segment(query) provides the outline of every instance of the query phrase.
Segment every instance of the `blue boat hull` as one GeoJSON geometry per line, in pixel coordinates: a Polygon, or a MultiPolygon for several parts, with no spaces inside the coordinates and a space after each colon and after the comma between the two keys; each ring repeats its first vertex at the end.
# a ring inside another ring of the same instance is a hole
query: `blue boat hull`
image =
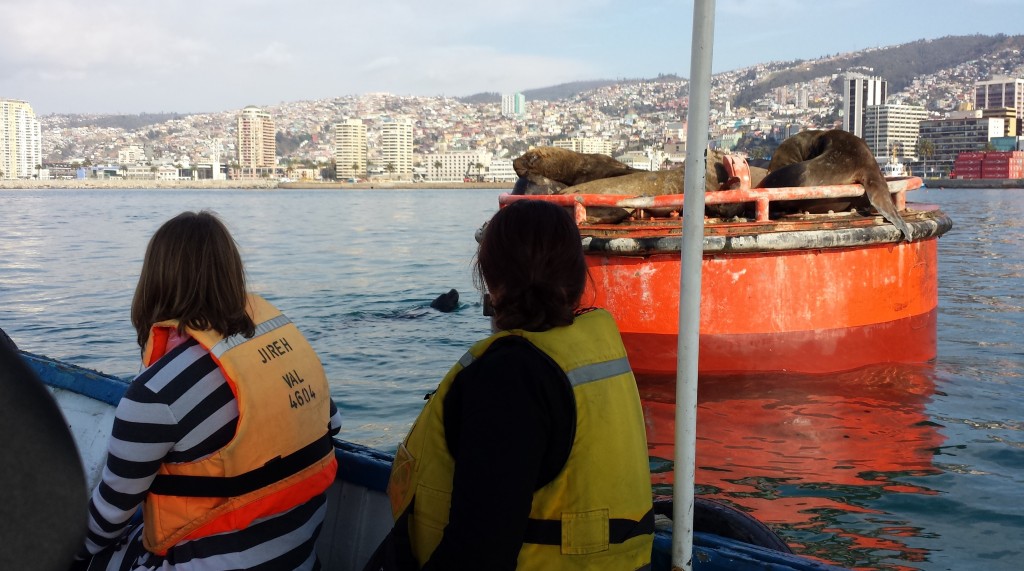
{"type": "MultiPolygon", "coordinates": [[[[335,483],[328,492],[328,515],[318,543],[318,554],[325,570],[359,571],[393,523],[385,491],[393,458],[390,454],[336,438],[335,447],[339,468],[335,483]]],[[[62,409],[74,435],[84,464],[89,485],[94,487],[100,475],[114,409],[128,385],[127,381],[38,355],[23,352],[22,356],[31,369],[51,391],[62,409]]],[[[767,528],[742,513],[717,504],[701,503],[696,510],[698,516],[704,514],[704,521],[714,520],[710,527],[718,533],[702,532],[700,517],[695,518],[697,530],[694,537],[693,569],[703,571],[841,571],[842,569],[778,550],[786,547],[767,528]],[[737,530],[731,537],[719,534],[725,526],[737,530]],[[746,543],[734,537],[744,537],[761,545],[746,543]],[[773,546],[773,540],[779,542],[772,550],[762,545],[773,546]]],[[[652,570],[671,571],[671,522],[661,519],[652,554],[652,570]]],[[[655,511],[670,514],[672,508],[662,505],[655,511]]]]}

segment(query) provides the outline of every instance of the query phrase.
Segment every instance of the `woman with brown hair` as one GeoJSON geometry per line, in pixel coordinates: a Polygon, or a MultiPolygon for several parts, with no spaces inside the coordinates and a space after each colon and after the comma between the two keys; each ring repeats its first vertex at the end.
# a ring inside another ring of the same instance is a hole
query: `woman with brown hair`
{"type": "Polygon", "coordinates": [[[473,345],[438,385],[396,455],[388,490],[396,523],[387,549],[393,558],[383,566],[429,570],[484,569],[641,569],[649,564],[653,537],[652,501],[644,422],[637,389],[616,325],[605,310],[579,308],[588,274],[577,227],[565,209],[543,201],[523,200],[501,209],[484,228],[477,254],[478,280],[493,308],[493,335],[473,345]]]}
{"type": "Polygon", "coordinates": [[[269,302],[247,292],[243,265],[236,245],[223,223],[210,212],[184,212],[162,225],[149,242],[132,305],[131,319],[136,330],[145,369],[133,380],[117,408],[103,479],[90,499],[88,535],[77,564],[79,568],[129,570],[246,569],[319,569],[314,547],[325,513],[325,492],[337,471],[332,438],[341,424],[319,359],[299,330],[269,302]],[[141,504],[142,522],[135,516],[141,504]]]}

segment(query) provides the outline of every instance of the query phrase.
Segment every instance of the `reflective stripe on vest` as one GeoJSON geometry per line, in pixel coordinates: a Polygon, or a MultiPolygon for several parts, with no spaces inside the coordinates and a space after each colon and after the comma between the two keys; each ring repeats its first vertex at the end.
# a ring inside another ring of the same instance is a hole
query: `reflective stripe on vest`
{"type": "MultiPolygon", "coordinates": [[[[337,465],[332,439],[327,434],[330,417],[330,391],[323,368],[311,346],[294,325],[273,306],[258,296],[250,295],[247,309],[256,324],[256,332],[250,339],[238,334],[225,339],[215,331],[185,331],[210,352],[235,396],[239,411],[235,435],[226,446],[195,462],[162,464],[144,504],[144,542],[147,549],[161,555],[181,541],[245,528],[256,519],[284,512],[323,493],[333,482],[337,465]]],[[[174,320],[154,325],[143,357],[148,364],[162,357],[166,336],[160,332],[179,325],[174,320]]]]}
{"type": "Polygon", "coordinates": [[[521,336],[550,357],[563,371],[572,386],[577,406],[576,434],[567,463],[558,476],[534,494],[525,541],[520,552],[519,569],[585,569],[592,568],[641,569],[648,565],[654,536],[649,467],[643,417],[637,390],[615,323],[607,312],[599,309],[577,317],[574,324],[540,333],[520,331],[502,331],[474,345],[450,370],[425,406],[396,455],[388,490],[396,520],[405,514],[414,555],[422,566],[441,540],[449,511],[454,461],[447,449],[444,433],[444,398],[458,374],[487,351],[494,341],[508,335],[521,336]]]}

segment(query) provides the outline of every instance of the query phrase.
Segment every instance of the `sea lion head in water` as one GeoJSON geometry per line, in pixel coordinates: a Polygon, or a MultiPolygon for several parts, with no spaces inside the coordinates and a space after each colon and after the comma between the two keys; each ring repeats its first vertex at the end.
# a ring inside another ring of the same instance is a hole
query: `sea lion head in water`
{"type": "MultiPolygon", "coordinates": [[[[767,188],[861,184],[865,189],[866,201],[888,221],[893,224],[903,233],[905,240],[912,241],[912,230],[902,218],[897,210],[888,186],[874,157],[864,140],[850,132],[835,130],[806,130],[786,139],[775,152],[769,165],[768,174],[758,187],[767,188]]],[[[800,201],[795,207],[812,212],[840,211],[855,206],[866,206],[862,201],[800,201]]]]}
{"type": "Polygon", "coordinates": [[[445,313],[455,311],[459,305],[459,294],[457,290],[452,289],[448,292],[440,295],[431,302],[430,307],[437,310],[445,313]]]}

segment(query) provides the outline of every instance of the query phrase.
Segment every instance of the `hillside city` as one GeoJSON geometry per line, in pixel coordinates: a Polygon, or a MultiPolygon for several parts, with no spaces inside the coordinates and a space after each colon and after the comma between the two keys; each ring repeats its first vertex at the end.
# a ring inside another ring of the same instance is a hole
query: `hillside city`
{"type": "MultiPolygon", "coordinates": [[[[13,116],[16,110],[38,123],[38,150],[23,157],[20,164],[0,162],[0,178],[111,178],[176,180],[262,178],[266,179],[355,182],[373,178],[412,182],[515,181],[512,159],[533,147],[550,145],[607,154],[635,168],[656,170],[684,160],[688,82],[668,75],[657,79],[616,83],[557,100],[529,100],[520,92],[477,104],[451,97],[401,96],[375,93],[181,116],[133,127],[107,126],[97,117],[55,114],[35,118],[30,103],[0,98],[0,118],[13,116]]],[[[913,79],[905,89],[888,94],[885,77],[875,76],[872,69],[845,68],[812,80],[774,88],[748,106],[731,106],[740,90],[761,78],[793,66],[793,62],[774,62],[717,74],[712,79],[710,147],[733,150],[753,158],[766,158],[783,139],[801,130],[841,128],[853,131],[866,140],[880,162],[895,159],[909,166],[912,174],[935,177],[949,176],[958,152],[1020,149],[1024,107],[1024,53],[1008,50],[913,79]],[[1011,99],[987,106],[979,91],[987,84],[1005,88],[1011,99]],[[857,97],[858,120],[846,112],[857,97]]],[[[4,144],[4,123],[0,121],[0,145],[4,144]]]]}

